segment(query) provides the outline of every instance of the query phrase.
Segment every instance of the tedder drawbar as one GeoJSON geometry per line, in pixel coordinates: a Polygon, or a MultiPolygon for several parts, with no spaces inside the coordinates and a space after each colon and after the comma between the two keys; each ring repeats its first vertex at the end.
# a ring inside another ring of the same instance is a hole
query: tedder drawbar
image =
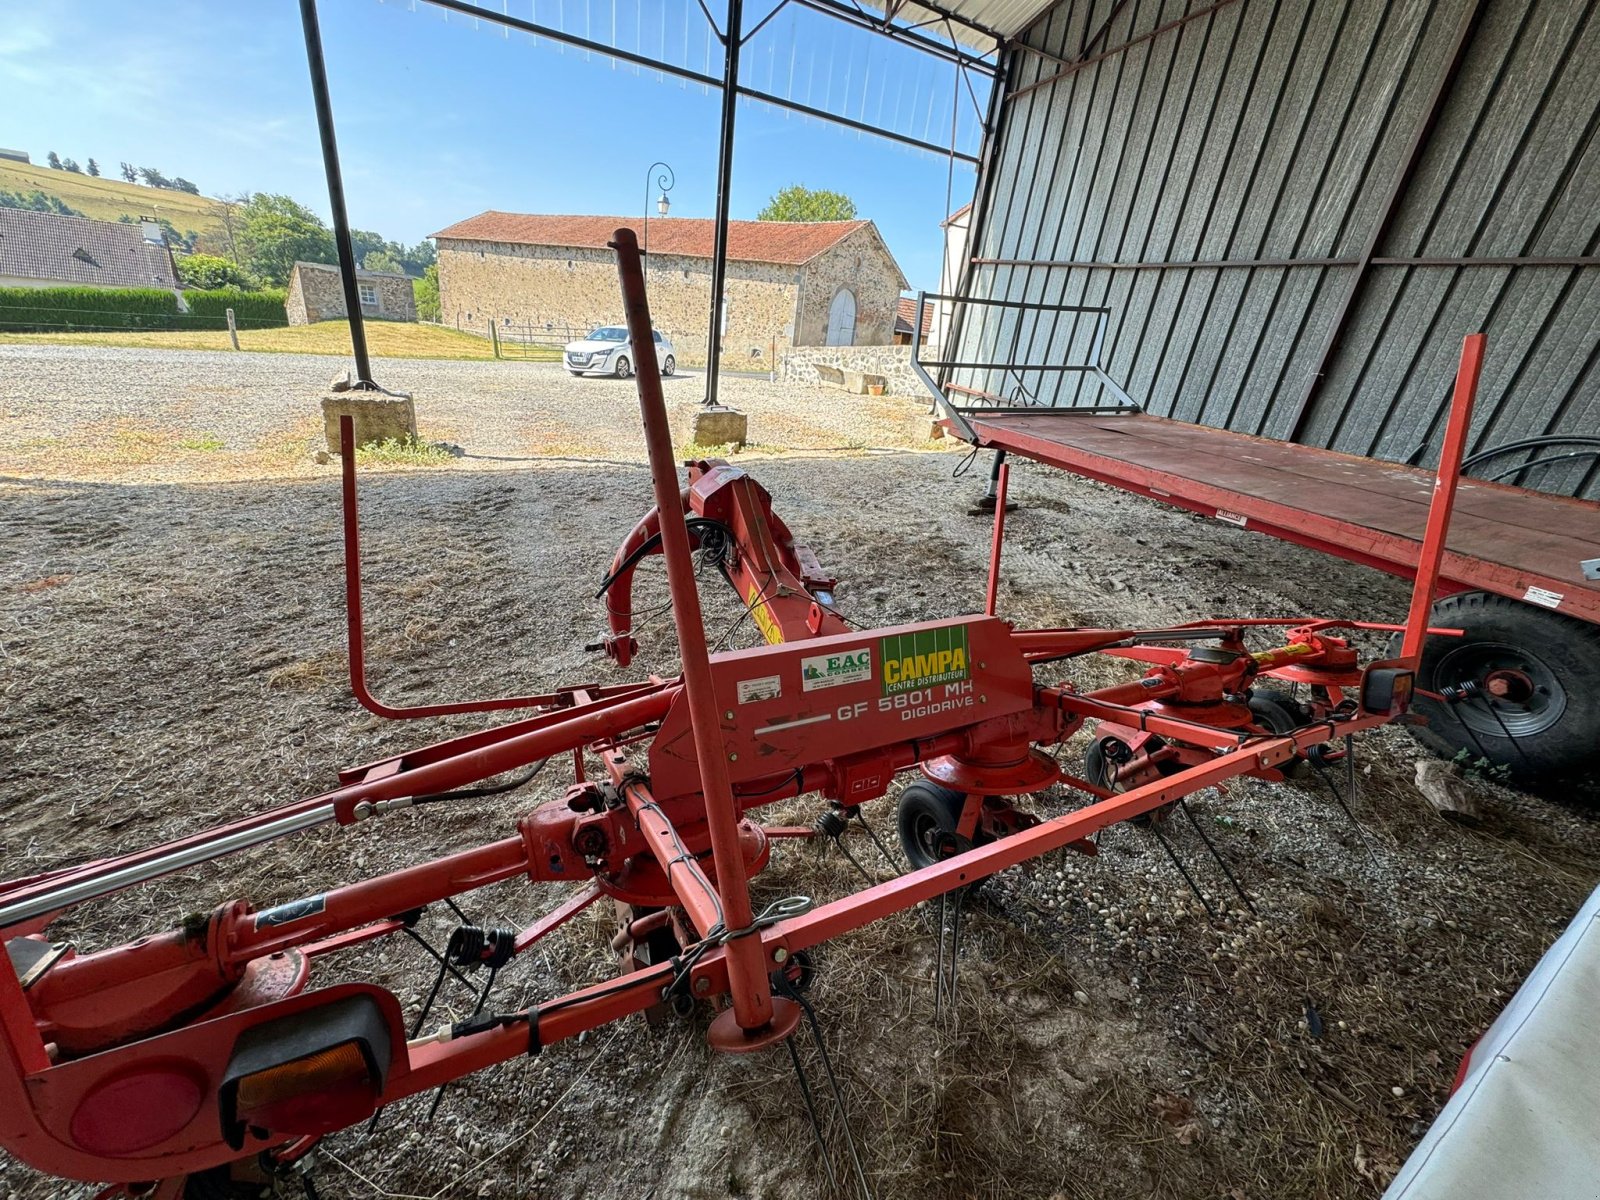
{"type": "Polygon", "coordinates": [[[998,505],[985,613],[883,628],[855,628],[835,606],[832,580],[772,510],[769,495],[744,471],[715,460],[692,463],[679,490],[635,234],[615,232],[656,505],[621,546],[604,581],[612,631],[596,646],[622,665],[633,655],[631,574],[646,554],[663,555],[682,655],[681,676],[490,701],[396,709],[381,705],[364,686],[352,436],[346,418],[344,470],[352,686],[363,703],[387,717],[526,708],[531,716],[341,772],[336,789],[156,847],[0,884],[0,1143],[19,1159],[57,1177],[114,1183],[113,1194],[181,1195],[185,1179],[239,1162],[293,1163],[322,1136],[369,1118],[381,1107],[645,1010],[715,1008],[707,1039],[720,1052],[753,1052],[788,1042],[804,1012],[805,949],[1053,851],[1096,852],[1090,836],[1116,822],[1157,817],[1187,795],[1242,775],[1271,780],[1406,712],[1483,347],[1481,334],[1467,339],[1423,565],[1405,627],[1326,619],[1218,620],[1166,629],[1017,629],[993,612],[1005,505],[998,505]],[[73,906],[317,826],[403,819],[402,810],[513,787],[535,767],[570,756],[576,776],[561,798],[525,811],[497,841],[266,908],[239,897],[124,945],[89,950],[49,938],[50,923],[73,906]],[[486,993],[469,1018],[429,1030],[381,985],[338,981],[338,952],[412,929],[424,907],[512,878],[580,888],[526,929],[457,928],[439,971],[506,964],[602,896],[617,903],[619,975],[526,1008],[496,1009],[486,993]],[[899,791],[897,820],[908,871],[818,907],[801,898],[754,911],[748,881],[767,864],[773,838],[814,832],[763,826],[760,810],[781,799],[815,793],[826,805],[816,830],[835,835],[907,771],[921,776],[899,791]],[[695,550],[738,591],[766,645],[708,654],[695,578],[695,550]],[[1148,664],[1136,681],[1087,692],[1060,681],[1059,664],[1098,652],[1148,664]],[[1402,658],[1362,665],[1344,633],[1401,627],[1402,658]],[[1093,722],[1084,778],[1070,777],[1048,751],[1093,722]],[[1027,811],[1027,796],[1059,785],[1083,803],[1044,821],[1027,811]],[[1309,706],[1262,687],[1268,681],[1307,685],[1309,706]],[[1251,651],[1245,635],[1282,631],[1277,644],[1251,651]]]}

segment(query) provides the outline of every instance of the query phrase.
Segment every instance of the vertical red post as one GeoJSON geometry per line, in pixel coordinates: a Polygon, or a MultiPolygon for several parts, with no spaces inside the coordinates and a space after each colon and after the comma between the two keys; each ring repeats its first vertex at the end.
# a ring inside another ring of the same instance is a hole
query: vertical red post
{"type": "MultiPolygon", "coordinates": [[[[613,235],[635,368],[672,608],[681,649],[685,700],[689,709],[712,850],[713,865],[726,928],[731,931],[745,930],[753,922],[748,883],[738,835],[738,813],[733,800],[721,730],[721,709],[714,690],[685,517],[681,501],[637,241],[632,229],[618,228],[613,235]]],[[[773,1019],[772,994],[759,937],[736,937],[726,947],[734,1016],[740,1028],[750,1033],[767,1027],[773,1019]]]]}
{"type": "Polygon", "coordinates": [[[1482,332],[1465,336],[1443,443],[1402,645],[1402,658],[1415,665],[1425,639],[1445,548],[1453,505],[1470,427],[1470,420],[1484,357],[1486,338],[1482,332]]]}
{"type": "Polygon", "coordinates": [[[995,517],[984,612],[990,616],[996,615],[1000,560],[1003,544],[1009,473],[1009,463],[1001,463],[996,483],[996,499],[995,517]]]}

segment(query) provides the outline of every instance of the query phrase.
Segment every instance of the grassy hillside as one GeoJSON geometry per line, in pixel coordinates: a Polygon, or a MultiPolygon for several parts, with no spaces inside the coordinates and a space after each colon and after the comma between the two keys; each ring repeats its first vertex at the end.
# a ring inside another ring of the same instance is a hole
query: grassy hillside
{"type": "MultiPolygon", "coordinates": [[[[375,357],[476,359],[493,359],[492,345],[486,339],[437,326],[375,321],[365,324],[370,352],[375,357]]],[[[229,350],[228,333],[220,331],[0,334],[0,344],[32,344],[91,345],[175,349],[229,350]]],[[[342,321],[328,321],[306,326],[240,331],[241,349],[248,351],[343,355],[351,353],[348,323],[342,321]]],[[[556,361],[560,356],[554,348],[538,348],[527,357],[534,361],[556,361]]]]}
{"type": "Polygon", "coordinates": [[[221,214],[225,206],[218,199],[127,183],[119,178],[95,177],[0,159],[0,190],[25,193],[36,190],[61,198],[62,202],[91,218],[114,221],[121,216],[165,218],[181,232],[196,231],[210,244],[222,235],[221,214]]]}

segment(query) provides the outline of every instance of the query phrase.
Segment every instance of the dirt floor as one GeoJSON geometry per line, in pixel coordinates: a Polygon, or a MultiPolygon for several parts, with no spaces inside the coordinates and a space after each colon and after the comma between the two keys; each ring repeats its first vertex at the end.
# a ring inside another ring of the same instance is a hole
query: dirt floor
{"type": "MultiPolygon", "coordinates": [[[[1586,809],[1470,781],[1484,815],[1472,829],[1439,818],[1410,783],[1421,751],[1397,728],[1364,739],[1355,829],[1317,778],[1274,786],[1245,780],[1189,804],[1255,902],[1248,912],[1186,822],[1173,824],[1172,844],[1224,917],[1211,923],[1155,840],[1131,826],[1108,831],[1098,859],[1056,856],[1002,873],[968,898],[956,1012],[934,1021],[932,912],[908,912],[823,947],[812,995],[874,1194],[883,1200],[982,1197],[1376,1197],[1444,1101],[1461,1052],[1492,1018],[1600,876],[1600,833],[1586,809]]],[[[331,787],[336,769],[475,726],[471,720],[386,724],[355,706],[344,679],[337,485],[326,469],[276,483],[115,481],[111,476],[24,478],[14,461],[0,503],[1,875],[7,878],[156,840],[331,787]]],[[[830,1187],[786,1057],[715,1058],[704,1045],[704,1013],[651,1030],[634,1018],[471,1079],[448,1092],[430,1125],[425,1096],[325,1142],[313,1175],[322,1197],[844,1197],[850,1184],[830,1187]]],[[[581,648],[604,624],[594,586],[650,491],[628,431],[601,463],[549,460],[515,472],[473,466],[368,476],[363,486],[372,657],[377,693],[395,703],[524,691],[673,670],[675,646],[663,616],[641,635],[642,659],[623,673],[581,648]]],[[[1362,569],[1019,462],[1000,613],[1025,625],[1157,624],[1217,614],[1401,616],[1403,585],[1362,569]]],[[[967,514],[976,481],[951,479],[956,453],[769,457],[752,467],[787,522],[840,577],[839,606],[866,626],[969,612],[981,605],[988,522],[967,514]]],[[[524,809],[560,794],[556,766],[522,792],[300,837],[80,909],[55,932],[96,948],[243,895],[261,907],[506,834],[524,809]]],[[[531,1003],[610,973],[610,917],[596,907],[502,974],[499,1006],[531,1003]]],[[[832,846],[782,842],[757,886],[758,903],[799,892],[825,901],[861,884],[854,868],[832,846]]],[[[334,977],[382,981],[414,1012],[434,973],[419,947],[390,942],[323,961],[334,977]]],[[[480,923],[520,925],[560,901],[552,892],[507,883],[464,900],[480,923]]],[[[740,646],[755,636],[733,595],[707,587],[707,627],[740,646]]],[[[0,1195],[91,1196],[0,1158],[0,1195]]],[[[1126,663],[1085,662],[1074,678],[1090,687],[1129,675],[1126,663]]],[[[887,866],[859,830],[847,842],[864,867],[886,877],[887,866]]],[[[811,798],[774,806],[777,821],[809,821],[823,805],[811,798]]],[[[658,560],[636,590],[641,610],[665,597],[658,560]]],[[[839,1121],[826,1121],[840,1180],[849,1163],[839,1121]]],[[[893,797],[866,813],[881,835],[893,833],[893,797]]],[[[1053,793],[1034,798],[1040,815],[1062,812],[1080,799],[1053,793]]],[[[454,921],[430,911],[421,928],[441,945],[454,921]]],[[[471,997],[446,989],[449,1016],[465,1016],[471,997]]],[[[1062,757],[1080,762],[1081,734],[1062,757]]]]}

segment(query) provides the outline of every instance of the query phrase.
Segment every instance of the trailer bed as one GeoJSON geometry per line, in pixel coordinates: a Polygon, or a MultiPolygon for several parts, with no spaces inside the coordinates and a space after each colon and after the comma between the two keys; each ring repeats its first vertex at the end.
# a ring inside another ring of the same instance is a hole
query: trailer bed
{"type": "MultiPolygon", "coordinates": [[[[1430,471],[1133,412],[1110,414],[1067,411],[986,413],[968,409],[965,414],[983,446],[1000,449],[1247,528],[1406,577],[1415,575],[1435,479],[1430,471]]],[[[1600,557],[1600,504],[1465,478],[1459,484],[1441,577],[1441,591],[1486,590],[1600,624],[1600,581],[1584,579],[1581,563],[1600,557]]]]}

